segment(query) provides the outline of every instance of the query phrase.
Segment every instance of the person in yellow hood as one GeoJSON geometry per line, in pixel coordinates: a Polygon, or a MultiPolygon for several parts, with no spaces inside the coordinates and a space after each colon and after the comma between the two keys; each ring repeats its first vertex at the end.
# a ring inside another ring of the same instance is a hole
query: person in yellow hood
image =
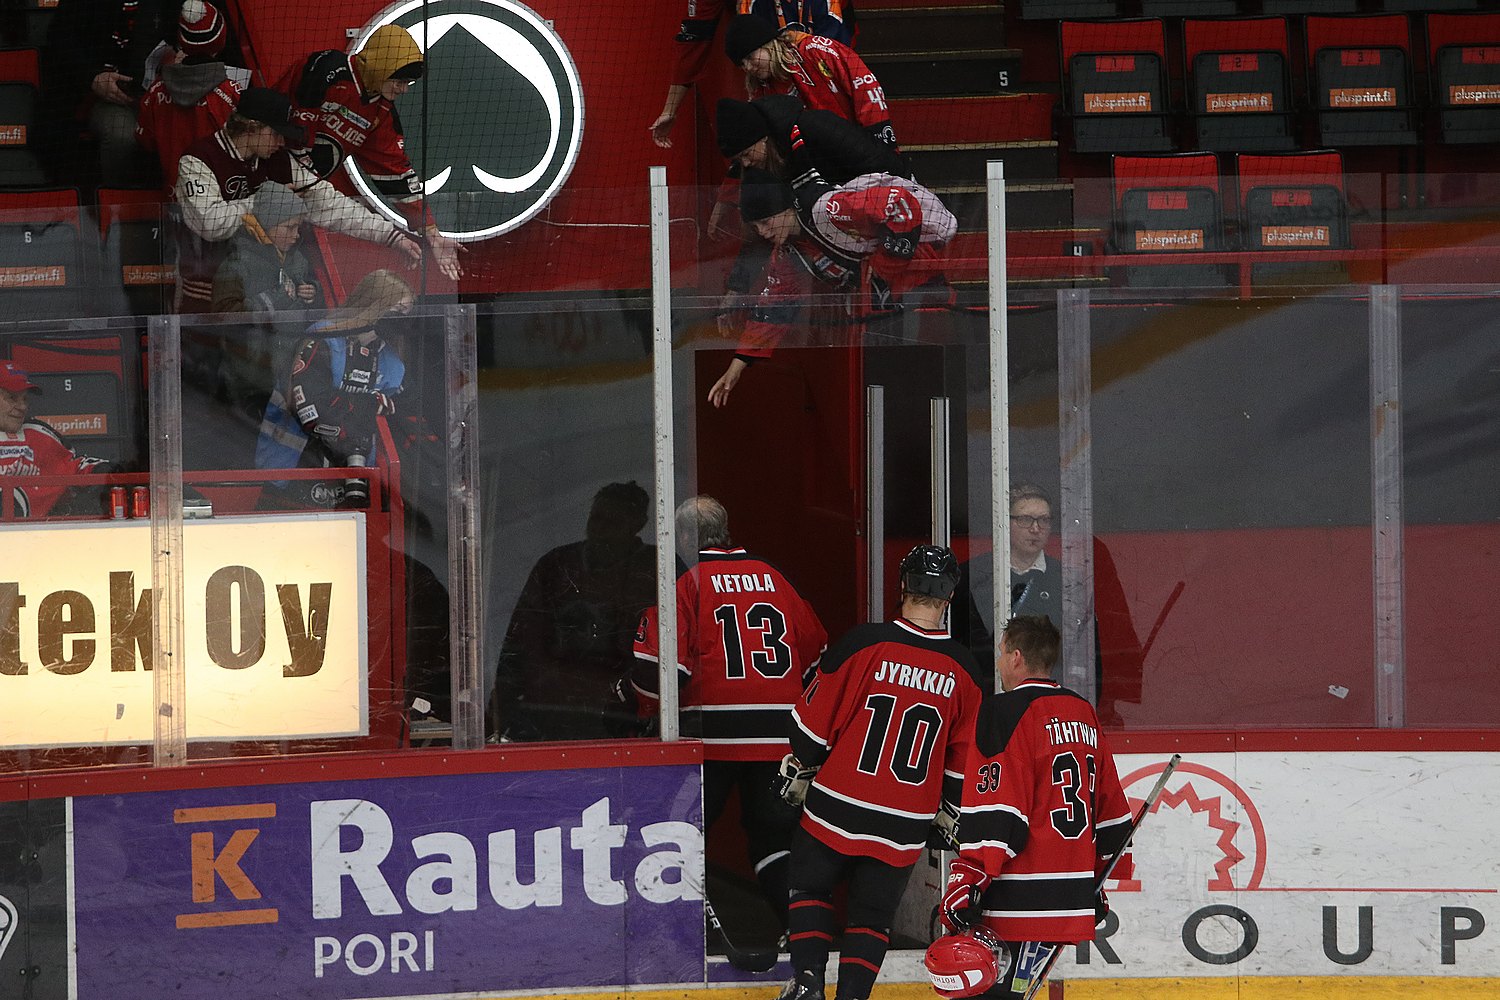
{"type": "Polygon", "coordinates": [[[316,51],[279,81],[277,88],[290,96],[308,133],[304,147],[293,152],[315,172],[349,193],[353,193],[347,175],[337,170],[351,156],[360,166],[379,197],[401,214],[414,232],[423,233],[444,274],[455,281],[460,275],[457,242],[441,235],[425,200],[423,182],[405,152],[403,131],[394,102],[420,80],[424,71],[423,53],[405,27],[385,25],[375,30],[353,56],[337,50],[316,51]]]}

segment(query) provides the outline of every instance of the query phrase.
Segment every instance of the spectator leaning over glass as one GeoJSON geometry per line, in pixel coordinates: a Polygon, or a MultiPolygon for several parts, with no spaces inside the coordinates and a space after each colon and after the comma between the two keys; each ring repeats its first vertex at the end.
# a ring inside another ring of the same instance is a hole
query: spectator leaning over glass
{"type": "Polygon", "coordinates": [[[405,152],[404,133],[394,102],[419,82],[426,71],[423,53],[407,29],[393,24],[377,28],[353,56],[337,49],[314,52],[285,75],[276,88],[295,100],[297,119],[307,127],[306,141],[296,143],[294,154],[318,176],[330,180],[346,159],[352,158],[366,173],[376,194],[401,214],[412,231],[422,234],[444,276],[455,281],[462,275],[457,255],[462,248],[455,240],[441,235],[427,202],[427,193],[440,187],[447,171],[425,184],[405,152]]]}
{"type": "MultiPolygon", "coordinates": [[[[30,392],[40,391],[27,374],[9,362],[0,363],[0,476],[57,476],[101,471],[102,460],[82,457],[72,452],[54,429],[43,421],[29,418],[30,392]]],[[[39,517],[47,514],[68,488],[64,486],[34,487],[12,486],[12,498],[16,515],[22,517],[39,517]]]]}
{"type": "Polygon", "coordinates": [[[267,88],[248,88],[224,128],[193,143],[181,157],[175,195],[184,221],[179,260],[180,282],[179,311],[200,313],[210,308],[213,276],[229,250],[229,240],[244,227],[244,214],[251,209],[253,196],[267,180],[286,185],[306,203],[308,219],[316,225],[365,240],[395,247],[415,263],[422,258],[421,244],[403,230],[316,177],[284,148],[288,140],[301,141],[305,130],[293,117],[289,98],[267,88]]]}

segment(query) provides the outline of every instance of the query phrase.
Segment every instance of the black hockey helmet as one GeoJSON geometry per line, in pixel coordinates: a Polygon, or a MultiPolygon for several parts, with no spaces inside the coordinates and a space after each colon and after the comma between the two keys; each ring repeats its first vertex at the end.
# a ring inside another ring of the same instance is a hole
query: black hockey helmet
{"type": "Polygon", "coordinates": [[[904,557],[900,565],[900,576],[904,592],[947,600],[951,599],[960,577],[960,569],[957,559],[948,547],[924,544],[915,547],[904,557]]]}

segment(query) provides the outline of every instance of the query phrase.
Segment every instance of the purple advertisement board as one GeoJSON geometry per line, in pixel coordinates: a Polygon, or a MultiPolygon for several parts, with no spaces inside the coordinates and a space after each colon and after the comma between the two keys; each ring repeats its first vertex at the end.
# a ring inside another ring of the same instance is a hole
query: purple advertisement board
{"type": "Polygon", "coordinates": [[[703,849],[700,780],[697,765],[661,765],[202,789],[74,799],[73,811],[78,1000],[187,1000],[403,997],[459,992],[703,982],[703,849]]]}

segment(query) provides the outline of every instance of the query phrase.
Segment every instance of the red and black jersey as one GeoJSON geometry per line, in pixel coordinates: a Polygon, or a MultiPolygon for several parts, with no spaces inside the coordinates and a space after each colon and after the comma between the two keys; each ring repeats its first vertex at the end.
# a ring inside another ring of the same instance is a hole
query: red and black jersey
{"type": "Polygon", "coordinates": [[[378,92],[364,93],[347,55],[334,49],[311,54],[301,66],[292,67],[275,88],[291,96],[296,107],[294,115],[308,130],[312,145],[301,158],[317,176],[329,180],[347,194],[354,193],[339,165],[351,157],[363,168],[375,192],[398,211],[415,230],[435,224],[424,198],[423,184],[405,150],[403,129],[395,105],[378,92]]]}
{"type": "MultiPolygon", "coordinates": [[[[31,419],[23,422],[19,431],[12,433],[0,431],[0,476],[59,476],[100,471],[102,460],[78,456],[65,444],[57,431],[43,421],[31,419]]],[[[12,490],[16,513],[22,517],[38,517],[46,515],[67,490],[66,486],[15,486],[12,490]]]]}
{"type": "Polygon", "coordinates": [[[765,82],[750,96],[757,97],[773,94],[787,94],[798,97],[806,107],[831,111],[863,127],[874,139],[893,147],[897,145],[888,105],[879,81],[860,56],[848,46],[830,38],[796,33],[788,36],[798,54],[798,63],[792,66],[793,76],[788,82],[765,82]]]}
{"type": "Polygon", "coordinates": [[[981,694],[971,653],[945,631],[927,631],[900,617],[894,621],[856,626],[829,649],[817,674],[793,714],[792,749],[803,766],[819,768],[806,797],[802,825],[812,836],[845,855],[870,857],[895,866],[911,865],[925,846],[933,818],[943,797],[957,803],[981,694]]]}
{"type": "Polygon", "coordinates": [[[849,44],[853,42],[852,18],[846,19],[843,0],[687,0],[679,32],[675,37],[678,47],[676,64],[672,77],[672,84],[692,85],[701,77],[709,57],[715,50],[722,55],[722,48],[712,44],[722,16],[738,14],[755,14],[776,25],[779,32],[795,25],[806,31],[849,44]]]}
{"type": "Polygon", "coordinates": [[[1084,698],[1050,680],[1031,679],[1009,692],[988,697],[979,711],[973,750],[969,759],[958,830],[962,856],[982,868],[993,879],[982,897],[983,921],[1005,940],[1075,943],[1093,939],[1095,926],[1094,885],[1102,860],[1120,849],[1130,826],[1131,811],[1093,707],[1084,698]]]}
{"type": "MultiPolygon", "coordinates": [[[[828,636],[816,612],[777,569],[740,548],[703,550],[698,563],[677,580],[677,613],[680,704],[684,735],[701,735],[706,760],[779,760],[788,752],[787,719],[825,647],[828,636]]],[[[632,680],[638,696],[653,701],[657,696],[658,679],[657,611],[654,605],[643,613],[634,646],[637,663],[632,680]]]]}

